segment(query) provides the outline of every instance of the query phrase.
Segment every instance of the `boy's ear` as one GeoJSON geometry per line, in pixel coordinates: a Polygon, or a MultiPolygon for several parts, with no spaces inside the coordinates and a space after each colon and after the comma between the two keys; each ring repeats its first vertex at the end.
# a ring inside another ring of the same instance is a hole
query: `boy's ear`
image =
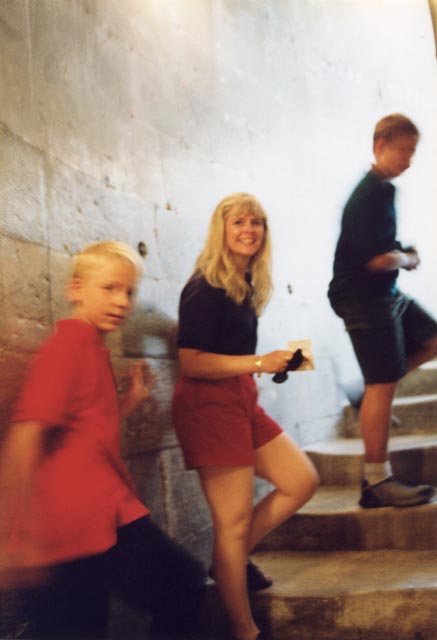
{"type": "Polygon", "coordinates": [[[66,296],[68,300],[74,304],[81,302],[82,296],[81,298],[82,288],[82,279],[78,277],[72,277],[67,281],[65,289],[66,291],[66,296]]]}
{"type": "Polygon", "coordinates": [[[380,137],[375,143],[373,148],[374,154],[375,156],[380,154],[381,150],[383,150],[387,143],[386,139],[382,137],[380,137]]]}

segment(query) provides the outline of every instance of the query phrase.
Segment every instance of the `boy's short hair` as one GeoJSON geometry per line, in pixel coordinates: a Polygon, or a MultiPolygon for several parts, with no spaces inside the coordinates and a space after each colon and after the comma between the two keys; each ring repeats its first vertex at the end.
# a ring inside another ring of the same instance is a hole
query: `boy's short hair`
{"type": "Polygon", "coordinates": [[[419,137],[419,131],[415,124],[410,119],[404,115],[399,113],[395,113],[386,116],[377,122],[374,132],[373,141],[374,145],[379,139],[383,138],[388,141],[389,141],[400,135],[412,135],[419,137]]]}
{"type": "Polygon", "coordinates": [[[144,275],[144,269],[142,261],[139,255],[130,247],[124,243],[113,241],[101,241],[90,245],[80,252],[74,257],[72,271],[72,277],[82,278],[88,274],[88,272],[96,268],[102,261],[114,259],[121,260],[130,264],[136,269],[138,279],[144,275]]]}

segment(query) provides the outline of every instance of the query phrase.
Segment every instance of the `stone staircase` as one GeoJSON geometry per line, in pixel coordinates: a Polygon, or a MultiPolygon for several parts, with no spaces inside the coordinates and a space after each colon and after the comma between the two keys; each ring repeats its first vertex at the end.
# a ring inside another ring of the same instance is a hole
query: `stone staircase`
{"type": "MultiPolygon", "coordinates": [[[[357,505],[363,460],[363,450],[356,410],[346,406],[342,422],[342,438],[307,446],[307,451],[320,473],[321,487],[315,496],[301,511],[266,538],[255,554],[255,560],[265,572],[274,576],[274,586],[268,590],[254,595],[252,601],[255,616],[264,629],[269,629],[279,640],[437,640],[437,500],[425,505],[403,509],[387,508],[364,510],[357,505]]],[[[394,412],[401,422],[392,428],[391,459],[394,471],[400,479],[437,485],[437,393],[437,362],[433,361],[412,374],[399,385],[394,412]]],[[[215,593],[212,586],[209,595],[212,601],[215,593]]],[[[221,615],[217,612],[217,624],[221,615]]]]}

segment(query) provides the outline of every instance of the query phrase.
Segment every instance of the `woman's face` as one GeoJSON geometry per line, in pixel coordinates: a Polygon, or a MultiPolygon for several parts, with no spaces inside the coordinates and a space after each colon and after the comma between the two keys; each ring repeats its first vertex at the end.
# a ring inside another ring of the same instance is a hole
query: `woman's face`
{"type": "Polygon", "coordinates": [[[225,222],[225,240],[227,249],[233,257],[238,263],[247,265],[252,257],[259,251],[263,243],[265,232],[265,227],[264,220],[260,215],[249,213],[240,214],[235,212],[231,209],[225,222]]]}

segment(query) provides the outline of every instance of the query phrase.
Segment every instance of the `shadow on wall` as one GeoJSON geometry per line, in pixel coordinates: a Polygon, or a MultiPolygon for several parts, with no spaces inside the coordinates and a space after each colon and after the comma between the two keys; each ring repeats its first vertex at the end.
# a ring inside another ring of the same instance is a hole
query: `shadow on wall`
{"type": "Polygon", "coordinates": [[[125,357],[139,357],[177,359],[177,349],[176,345],[177,337],[177,325],[176,321],[163,313],[155,305],[138,303],[136,309],[123,329],[123,349],[125,357]]]}
{"type": "Polygon", "coordinates": [[[123,329],[122,336],[123,357],[120,361],[115,360],[114,367],[117,377],[123,377],[123,371],[140,360],[147,360],[154,378],[151,389],[151,398],[129,417],[122,431],[122,451],[125,456],[130,457],[142,453],[160,450],[177,446],[177,439],[172,425],[171,412],[171,403],[174,387],[178,373],[177,350],[176,344],[177,336],[177,323],[171,318],[160,311],[156,306],[140,304],[123,329]]]}

